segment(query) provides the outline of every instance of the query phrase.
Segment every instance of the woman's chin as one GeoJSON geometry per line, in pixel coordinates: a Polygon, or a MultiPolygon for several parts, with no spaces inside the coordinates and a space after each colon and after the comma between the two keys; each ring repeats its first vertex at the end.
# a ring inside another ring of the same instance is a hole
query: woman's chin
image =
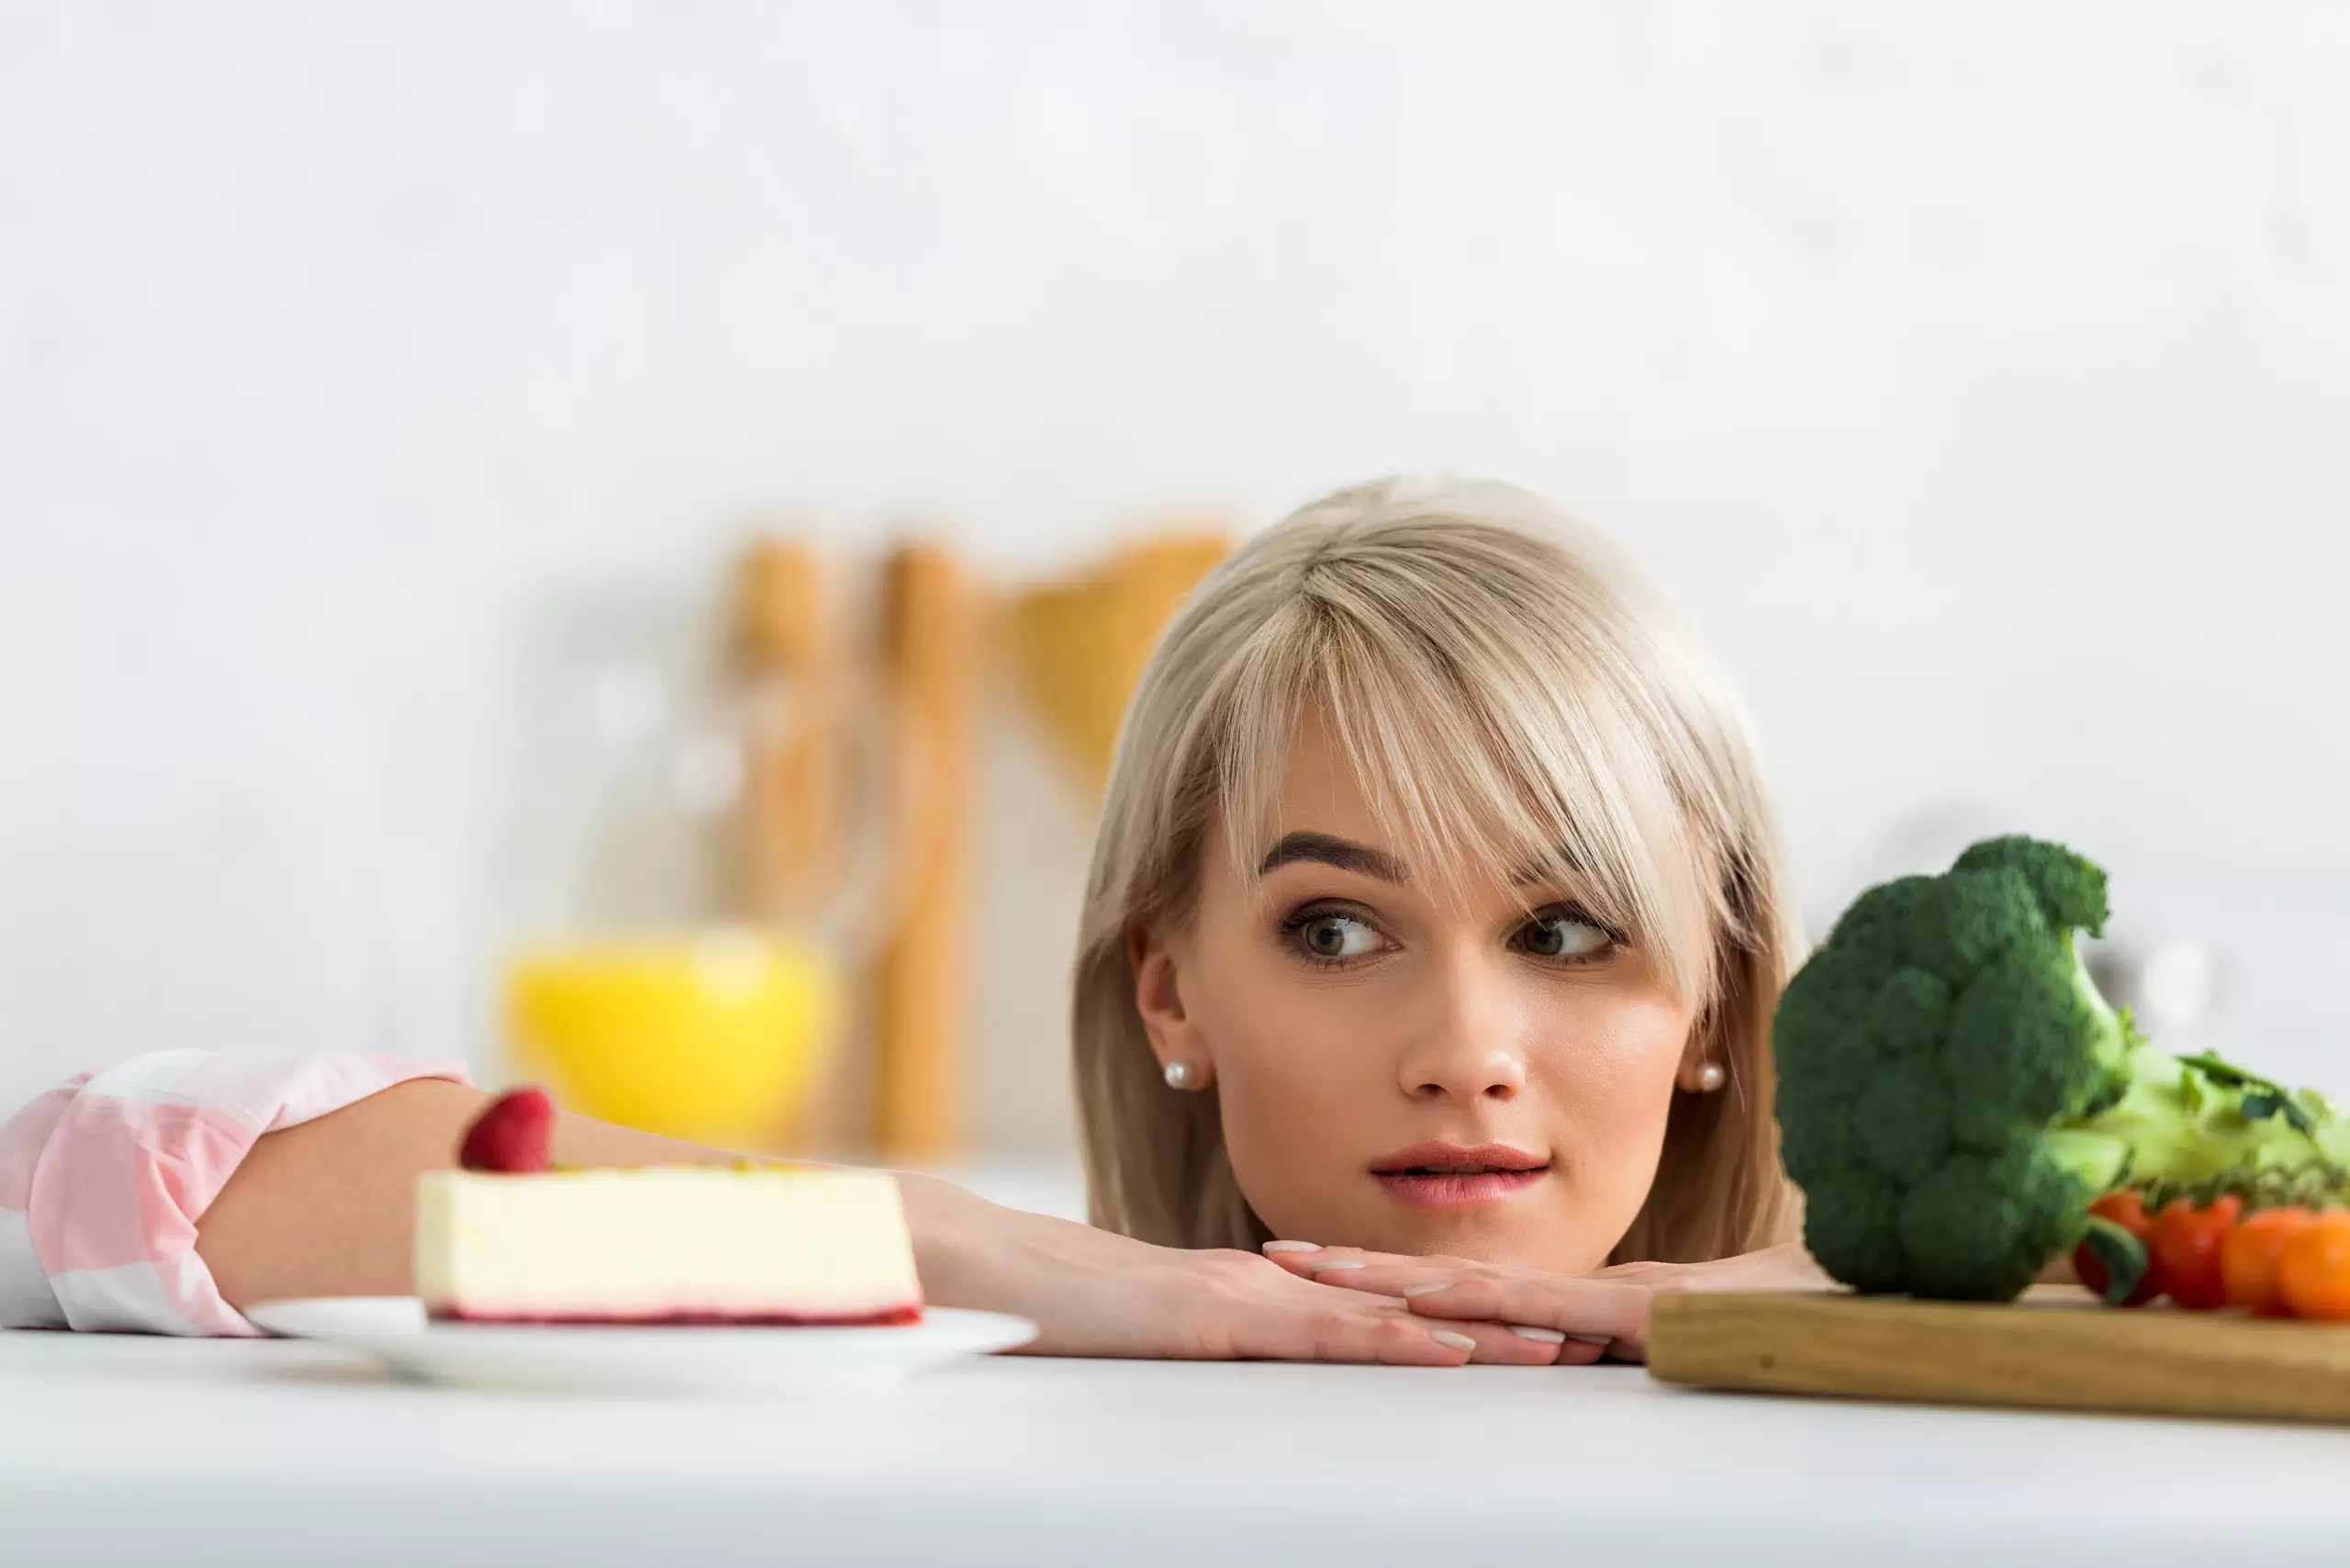
{"type": "Polygon", "coordinates": [[[1552,1271],[1581,1272],[1604,1265],[1607,1245],[1595,1241],[1556,1204],[1539,1202],[1539,1189],[1505,1202],[1443,1205],[1419,1205],[1382,1203],[1374,1221],[1364,1227],[1371,1237],[1356,1244],[1368,1249],[1414,1256],[1444,1255],[1483,1262],[1539,1268],[1552,1271]]]}

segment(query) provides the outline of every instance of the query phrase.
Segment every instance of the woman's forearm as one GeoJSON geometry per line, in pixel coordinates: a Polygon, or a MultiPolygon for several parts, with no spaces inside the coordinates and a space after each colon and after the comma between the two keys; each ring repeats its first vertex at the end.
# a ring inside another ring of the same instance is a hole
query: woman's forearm
{"type": "Polygon", "coordinates": [[[1007,1312],[1038,1322],[1041,1338],[1030,1349],[1067,1354],[1131,1354],[1131,1327],[1123,1312],[1094,1310],[1090,1295],[1109,1281],[1130,1281],[1202,1255],[1176,1253],[1081,1224],[1000,1205],[939,1177],[902,1172],[899,1176],[924,1294],[934,1305],[1007,1312]]]}
{"type": "MultiPolygon", "coordinates": [[[[390,1088],[317,1119],[262,1137],[199,1221],[197,1251],[232,1307],[272,1299],[344,1294],[405,1294],[410,1290],[414,1183],[420,1173],[450,1166],[464,1129],[490,1096],[443,1080],[420,1080],[390,1088]]],[[[1062,1251],[1139,1246],[1074,1225],[1002,1208],[940,1178],[910,1174],[900,1177],[919,1274],[933,1303],[1013,1310],[1032,1305],[1006,1282],[1020,1275],[1019,1253],[1058,1241],[1062,1251]]],[[[734,1154],[566,1114],[558,1122],[553,1156],[557,1162],[582,1166],[732,1161],[734,1154]]]]}
{"type": "MultiPolygon", "coordinates": [[[[420,1173],[451,1166],[464,1128],[490,1096],[446,1080],[420,1080],[399,1084],[316,1119],[261,1137],[199,1220],[196,1249],[224,1299],[233,1307],[272,1299],[342,1294],[406,1294],[410,1289],[414,1189],[420,1173]]],[[[726,1161],[733,1155],[567,1114],[558,1123],[553,1157],[560,1163],[585,1165],[726,1161]]]]}

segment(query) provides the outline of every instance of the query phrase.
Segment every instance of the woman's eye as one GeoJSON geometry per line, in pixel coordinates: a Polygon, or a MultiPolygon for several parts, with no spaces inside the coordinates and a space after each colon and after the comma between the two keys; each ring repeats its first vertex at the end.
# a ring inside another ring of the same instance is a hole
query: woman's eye
{"type": "Polygon", "coordinates": [[[1580,958],[1602,953],[1613,945],[1615,939],[1606,930],[1587,920],[1566,914],[1541,915],[1521,926],[1514,941],[1516,946],[1533,956],[1549,958],[1580,958]]]}
{"type": "Polygon", "coordinates": [[[1326,960],[1338,960],[1363,956],[1377,950],[1381,938],[1367,923],[1341,914],[1320,914],[1302,922],[1296,928],[1296,939],[1312,958],[1326,960]]]}

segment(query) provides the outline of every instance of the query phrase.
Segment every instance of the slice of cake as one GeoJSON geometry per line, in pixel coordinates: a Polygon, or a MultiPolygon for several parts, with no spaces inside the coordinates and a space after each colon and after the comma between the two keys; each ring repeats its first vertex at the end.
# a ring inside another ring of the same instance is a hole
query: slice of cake
{"type": "Polygon", "coordinates": [[[921,1294],[896,1180],[884,1171],[778,1166],[679,1166],[555,1170],[545,1164],[554,1108],[542,1091],[526,1090],[495,1102],[466,1137],[465,1170],[426,1173],[417,1186],[414,1283],[431,1316],[442,1319],[544,1323],[904,1325],[920,1319],[921,1294]]]}

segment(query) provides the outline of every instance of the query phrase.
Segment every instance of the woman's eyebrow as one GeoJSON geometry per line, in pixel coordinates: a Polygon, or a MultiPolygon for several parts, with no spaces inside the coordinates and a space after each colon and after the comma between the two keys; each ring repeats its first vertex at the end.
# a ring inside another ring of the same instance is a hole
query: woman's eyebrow
{"type": "Polygon", "coordinates": [[[1316,862],[1401,886],[1410,879],[1404,864],[1382,850],[1330,834],[1308,832],[1294,832],[1284,835],[1269,850],[1258,868],[1260,876],[1288,863],[1306,861],[1316,862]]]}

